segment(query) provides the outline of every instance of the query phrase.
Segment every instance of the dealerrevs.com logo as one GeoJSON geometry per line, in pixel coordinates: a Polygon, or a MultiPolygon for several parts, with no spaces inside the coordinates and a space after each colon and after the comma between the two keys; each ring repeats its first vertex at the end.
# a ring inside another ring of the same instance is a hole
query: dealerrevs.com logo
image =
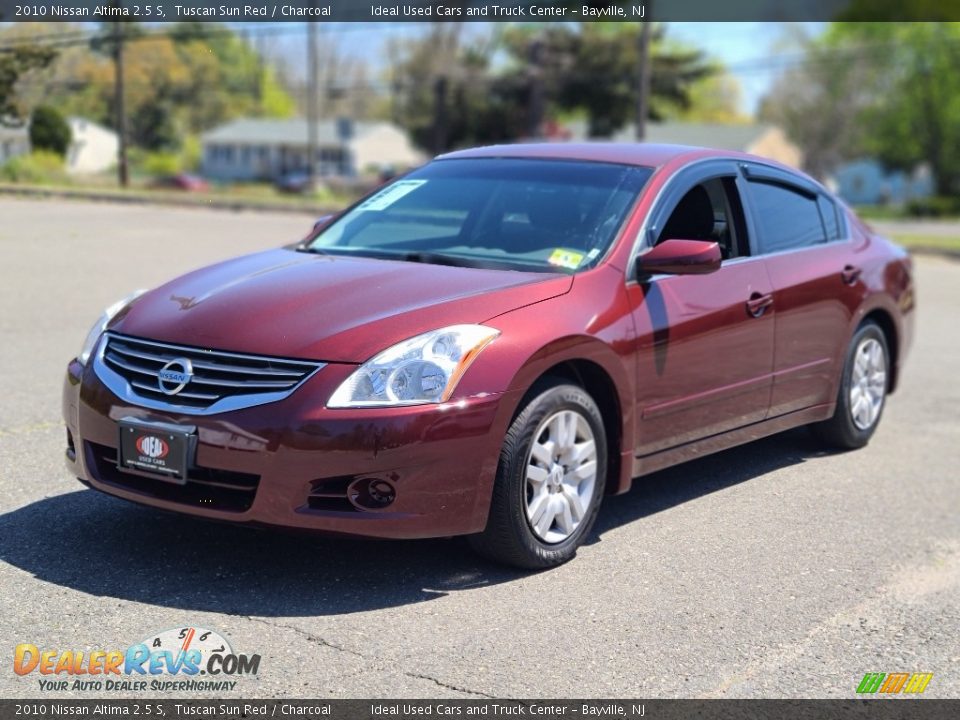
{"type": "Polygon", "coordinates": [[[261,655],[236,653],[226,639],[217,632],[199,627],[183,627],[155,633],[125,649],[65,650],[41,648],[31,643],[19,643],[14,650],[14,672],[21,677],[36,677],[40,691],[163,691],[175,692],[208,691],[219,692],[234,690],[240,678],[256,676],[259,671],[261,655]]]}

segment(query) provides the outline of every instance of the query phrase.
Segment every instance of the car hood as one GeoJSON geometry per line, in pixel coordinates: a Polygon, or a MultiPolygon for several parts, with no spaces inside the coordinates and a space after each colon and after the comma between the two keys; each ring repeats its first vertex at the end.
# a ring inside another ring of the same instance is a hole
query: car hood
{"type": "Polygon", "coordinates": [[[247,353],[338,362],[362,362],[396,342],[445,325],[483,322],[505,312],[569,292],[573,277],[555,274],[466,268],[364,258],[299,253],[289,249],[277,249],[237,258],[188,273],[141,296],[110,328],[121,333],[159,341],[247,353]]]}

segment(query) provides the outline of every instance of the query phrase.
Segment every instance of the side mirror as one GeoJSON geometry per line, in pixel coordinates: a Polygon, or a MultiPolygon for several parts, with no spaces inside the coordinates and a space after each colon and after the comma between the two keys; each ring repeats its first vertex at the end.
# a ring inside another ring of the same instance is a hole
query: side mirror
{"type": "Polygon", "coordinates": [[[658,244],[648,251],[637,257],[636,264],[637,277],[642,277],[657,274],[705,274],[714,272],[720,268],[722,257],[720,249],[716,242],[695,240],[669,239],[658,244]]]}
{"type": "Polygon", "coordinates": [[[316,220],[313,226],[313,233],[318,232],[323,229],[336,217],[332,214],[328,214],[320,217],[316,220]]]}

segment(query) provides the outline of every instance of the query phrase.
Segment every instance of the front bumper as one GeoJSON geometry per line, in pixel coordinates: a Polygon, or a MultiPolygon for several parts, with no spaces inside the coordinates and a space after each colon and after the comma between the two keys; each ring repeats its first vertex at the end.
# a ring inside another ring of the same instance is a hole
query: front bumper
{"type": "Polygon", "coordinates": [[[67,466],[84,484],[118,497],[172,511],[233,522],[381,538],[428,538],[481,532],[486,521],[500,447],[511,416],[513,399],[509,394],[480,396],[442,405],[399,408],[328,410],[323,403],[355,367],[329,364],[282,401],[209,416],[184,415],[138,407],[114,395],[89,368],[72,361],[68,367],[63,390],[63,411],[68,433],[67,466]],[[118,420],[126,417],[196,426],[198,435],[195,463],[185,486],[117,468],[118,420]],[[386,480],[395,490],[395,500],[384,508],[363,508],[354,491],[369,479],[386,480]]]}

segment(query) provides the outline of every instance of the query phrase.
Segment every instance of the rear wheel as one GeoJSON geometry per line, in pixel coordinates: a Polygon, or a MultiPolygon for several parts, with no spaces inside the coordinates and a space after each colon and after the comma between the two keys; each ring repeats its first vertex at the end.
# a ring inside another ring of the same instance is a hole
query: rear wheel
{"type": "Polygon", "coordinates": [[[815,433],[825,443],[838,448],[853,449],[866,445],[879,423],[885,403],[889,381],[888,376],[890,364],[888,346],[884,333],[876,324],[869,322],[860,326],[851,341],[847,354],[834,415],[831,419],[811,426],[815,433]]]}
{"type": "Polygon", "coordinates": [[[482,555],[506,564],[531,569],[551,567],[570,560],[594,524],[604,490],[607,460],[606,436],[600,412],[595,402],[582,388],[567,384],[559,384],[542,391],[526,405],[510,426],[502,448],[487,526],[483,532],[470,538],[471,545],[482,555]]]}

